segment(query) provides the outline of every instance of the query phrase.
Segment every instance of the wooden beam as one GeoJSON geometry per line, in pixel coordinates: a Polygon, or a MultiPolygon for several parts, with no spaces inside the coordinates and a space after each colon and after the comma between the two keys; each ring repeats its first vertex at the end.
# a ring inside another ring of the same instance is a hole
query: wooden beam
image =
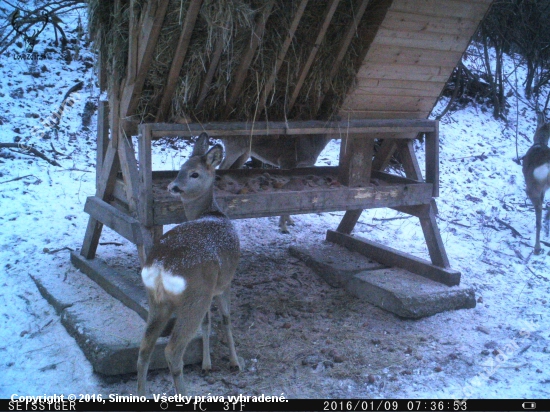
{"type": "Polygon", "coordinates": [[[329,230],[327,233],[326,240],[343,246],[352,251],[359,253],[385,265],[399,267],[433,280],[451,286],[459,285],[461,276],[460,272],[447,268],[436,266],[425,260],[416,257],[393,248],[382,245],[357,236],[353,237],[343,233],[329,230]]]}
{"type": "Polygon", "coordinates": [[[337,229],[338,232],[346,234],[350,234],[353,230],[363,210],[364,209],[356,209],[352,210],[347,210],[339,225],[337,229]]]}
{"type": "Polygon", "coordinates": [[[92,196],[87,198],[84,209],[85,212],[98,221],[112,229],[125,238],[135,244],[142,244],[142,238],[138,221],[126,213],[123,212],[96,196],[92,196]]]}
{"type": "Polygon", "coordinates": [[[139,126],[142,134],[144,126],[150,128],[153,138],[167,136],[194,136],[204,131],[213,136],[247,136],[256,135],[261,136],[288,135],[329,134],[337,135],[346,134],[356,134],[363,135],[375,133],[397,133],[391,138],[411,138],[407,133],[416,133],[433,132],[435,128],[435,121],[424,119],[386,119],[382,120],[372,119],[355,119],[340,121],[300,121],[278,122],[221,122],[180,124],[164,123],[153,123],[139,126]]]}
{"type": "Polygon", "coordinates": [[[384,139],[380,147],[374,156],[372,169],[383,172],[388,166],[395,151],[397,147],[396,139],[384,139]]]}
{"type": "Polygon", "coordinates": [[[138,105],[145,80],[146,75],[150,67],[154,52],[166,13],[169,1],[150,0],[147,4],[147,8],[144,12],[145,16],[142,21],[140,35],[138,40],[137,55],[137,64],[136,75],[133,82],[127,82],[122,92],[120,113],[123,118],[133,115],[138,105]]]}
{"type": "Polygon", "coordinates": [[[185,16],[185,20],[183,25],[182,30],[170,69],[168,76],[167,82],[163,90],[162,98],[159,107],[156,118],[156,122],[161,122],[166,120],[171,104],[176,87],[177,81],[179,78],[181,69],[186,56],[195,24],[202,4],[202,0],[191,0],[185,16]]]}
{"type": "Polygon", "coordinates": [[[433,193],[433,197],[439,197],[439,134],[438,130],[439,122],[437,122],[435,131],[426,133],[426,148],[425,152],[426,172],[426,182],[433,183],[434,190],[433,193]]]}
{"type": "Polygon", "coordinates": [[[271,0],[265,5],[259,20],[256,24],[251,37],[250,45],[242,57],[239,66],[236,71],[234,81],[230,92],[225,112],[225,118],[229,117],[240,94],[251,63],[254,56],[263,36],[265,30],[265,26],[274,4],[276,0],[271,0]]]}
{"type": "Polygon", "coordinates": [[[299,94],[315,58],[328,29],[329,26],[340,0],[330,0],[325,12],[322,25],[321,26],[307,60],[302,68],[296,84],[296,86],[292,94],[286,110],[286,114],[290,113],[295,104],[299,94]]]}
{"type": "Polygon", "coordinates": [[[309,0],[301,0],[300,4],[295,14],[286,38],[277,56],[276,64],[272,73],[266,83],[259,102],[262,104],[262,109],[265,109],[267,99],[272,89],[277,77],[279,71],[284,61],[289,48],[294,38],[295,33],[309,0]]]}
{"type": "Polygon", "coordinates": [[[138,43],[139,25],[139,21],[138,17],[136,13],[136,0],[130,0],[129,9],[129,22],[128,45],[128,57],[127,66],[126,83],[132,83],[135,81],[135,77],[137,73],[138,55],[138,43]]]}

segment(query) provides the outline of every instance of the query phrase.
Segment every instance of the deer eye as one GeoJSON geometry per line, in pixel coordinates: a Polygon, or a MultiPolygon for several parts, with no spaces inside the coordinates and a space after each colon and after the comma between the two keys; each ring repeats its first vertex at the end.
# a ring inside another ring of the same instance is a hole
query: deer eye
{"type": "Polygon", "coordinates": [[[193,173],[189,176],[192,178],[198,178],[199,176],[200,175],[196,172],[193,173]]]}

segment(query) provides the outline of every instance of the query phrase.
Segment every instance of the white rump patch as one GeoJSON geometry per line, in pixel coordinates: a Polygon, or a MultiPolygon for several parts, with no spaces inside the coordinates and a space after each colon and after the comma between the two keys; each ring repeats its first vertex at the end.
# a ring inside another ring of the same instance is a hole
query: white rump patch
{"type": "Polygon", "coordinates": [[[166,291],[176,295],[180,294],[184,291],[186,287],[186,283],[185,279],[181,276],[176,276],[171,273],[167,271],[162,270],[161,273],[163,286],[166,291]]]}
{"type": "Polygon", "coordinates": [[[155,265],[148,267],[144,267],[141,274],[143,282],[146,288],[153,290],[157,289],[157,278],[160,278],[164,290],[172,294],[179,295],[186,289],[186,280],[181,276],[174,276],[170,271],[165,271],[163,267],[155,265]]]}
{"type": "Polygon", "coordinates": [[[534,177],[537,181],[542,182],[548,180],[548,179],[550,172],[550,164],[546,163],[534,169],[533,174],[534,177]]]}
{"type": "Polygon", "coordinates": [[[152,265],[153,266],[143,268],[141,274],[142,280],[146,288],[151,289],[155,289],[155,284],[156,280],[160,273],[159,267],[158,266],[152,265]]]}

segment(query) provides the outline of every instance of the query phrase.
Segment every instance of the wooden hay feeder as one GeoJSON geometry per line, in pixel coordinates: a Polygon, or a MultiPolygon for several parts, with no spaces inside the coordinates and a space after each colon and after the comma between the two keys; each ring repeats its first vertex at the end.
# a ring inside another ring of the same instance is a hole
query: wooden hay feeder
{"type": "MultiPolygon", "coordinates": [[[[329,134],[342,140],[339,166],[268,171],[272,175],[289,179],[315,177],[340,182],[330,187],[306,187],[299,191],[281,189],[238,194],[217,190],[217,202],[233,219],[346,210],[337,231],[328,231],[327,239],[368,255],[386,265],[398,266],[448,285],[458,285],[461,275],[451,269],[436,222],[433,198],[439,195],[438,122],[426,119],[490,4],[491,0],[358,0],[292,1],[274,0],[229,2],[201,0],[120,0],[91,2],[97,15],[91,25],[100,53],[100,86],[108,90],[109,102],[100,102],[97,153],[97,195],[88,198],[84,209],[90,216],[81,252],[72,255],[73,263],[98,280],[98,271],[94,258],[104,224],[137,245],[142,264],[163,226],[185,220],[180,201],[168,195],[165,188],[178,171],[152,171],[151,141],[166,136],[192,137],[205,130],[210,136],[265,136],[280,137],[329,134]],[[399,251],[349,236],[363,209],[387,207],[419,217],[432,262],[424,261],[399,251]],[[413,149],[413,139],[425,137],[425,173],[423,177],[413,149]],[[406,178],[384,172],[394,154],[398,152],[406,178]],[[220,17],[239,8],[239,19],[220,21],[220,17]],[[138,135],[138,155],[127,136],[138,135]]],[[[236,179],[251,179],[266,170],[229,170],[218,172],[236,179]]],[[[98,281],[132,308],[135,303],[103,276],[98,281]]]]}

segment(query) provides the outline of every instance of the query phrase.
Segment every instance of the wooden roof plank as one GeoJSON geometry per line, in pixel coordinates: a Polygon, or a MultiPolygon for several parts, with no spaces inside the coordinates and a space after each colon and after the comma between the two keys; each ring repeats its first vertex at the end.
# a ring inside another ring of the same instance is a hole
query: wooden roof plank
{"type": "Polygon", "coordinates": [[[483,16],[488,9],[491,2],[490,0],[482,1],[460,0],[395,0],[392,6],[392,10],[416,14],[438,17],[452,16],[480,21],[480,16],[483,16]]]}
{"type": "Polygon", "coordinates": [[[456,35],[462,35],[471,36],[472,30],[476,29],[479,23],[479,19],[462,18],[450,15],[446,16],[437,17],[404,12],[393,10],[389,10],[387,16],[383,23],[382,27],[389,29],[418,32],[423,32],[438,33],[456,35]]]}
{"type": "Polygon", "coordinates": [[[187,10],[182,30],[170,69],[157,114],[156,119],[157,122],[166,120],[176,86],[184,60],[186,56],[192,34],[203,0],[191,0],[187,10]]]}
{"type": "Polygon", "coordinates": [[[340,1],[341,0],[331,0],[328,5],[324,17],[323,22],[320,28],[313,46],[306,62],[302,68],[295,88],[292,94],[286,110],[287,114],[292,110],[307,76],[327,31],[333,16],[340,1]]]}
{"type": "Polygon", "coordinates": [[[317,102],[315,113],[318,112],[330,88],[332,81],[336,75],[347,52],[353,38],[357,33],[358,24],[361,20],[370,0],[358,0],[358,4],[355,13],[353,14],[351,23],[346,34],[342,40],[339,48],[339,52],[334,61],[329,73],[329,77],[325,84],[322,97],[317,102]]]}
{"type": "Polygon", "coordinates": [[[122,118],[133,115],[138,105],[139,100],[145,80],[146,75],[149,69],[168,6],[168,1],[149,0],[141,26],[142,28],[138,39],[137,54],[137,64],[136,75],[132,82],[127,82],[123,89],[120,104],[120,114],[122,118]]]}
{"type": "Polygon", "coordinates": [[[432,50],[413,47],[393,46],[378,43],[372,45],[369,54],[369,61],[381,64],[405,64],[407,65],[418,64],[427,66],[456,65],[459,61],[462,55],[462,51],[436,50],[432,50]]]}
{"type": "Polygon", "coordinates": [[[200,110],[209,91],[211,84],[220,61],[223,50],[224,43],[223,36],[220,36],[217,40],[214,52],[212,56],[208,70],[202,84],[200,93],[197,102],[196,109],[200,110]]]}
{"type": "Polygon", "coordinates": [[[280,69],[283,63],[289,48],[294,38],[295,33],[309,0],[302,0],[295,14],[286,38],[277,56],[276,64],[273,71],[265,85],[260,101],[264,109],[266,105],[267,98],[272,89],[280,69]]]}
{"type": "Polygon", "coordinates": [[[274,4],[276,0],[270,0],[265,7],[261,15],[260,19],[256,24],[251,39],[250,46],[242,58],[236,73],[234,82],[230,92],[225,114],[227,118],[230,114],[240,94],[249,69],[250,65],[262,38],[265,30],[265,26],[274,4]]]}

